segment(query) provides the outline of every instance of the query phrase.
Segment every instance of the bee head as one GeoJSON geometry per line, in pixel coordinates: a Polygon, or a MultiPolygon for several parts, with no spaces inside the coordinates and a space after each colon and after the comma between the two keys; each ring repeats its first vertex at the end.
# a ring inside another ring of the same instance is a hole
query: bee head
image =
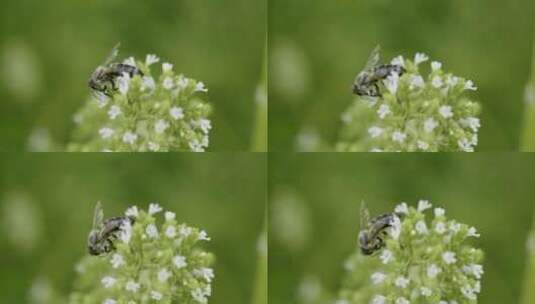
{"type": "Polygon", "coordinates": [[[98,255],[102,253],[102,249],[99,240],[99,232],[95,230],[92,230],[89,235],[88,238],[88,250],[91,255],[98,255]]]}

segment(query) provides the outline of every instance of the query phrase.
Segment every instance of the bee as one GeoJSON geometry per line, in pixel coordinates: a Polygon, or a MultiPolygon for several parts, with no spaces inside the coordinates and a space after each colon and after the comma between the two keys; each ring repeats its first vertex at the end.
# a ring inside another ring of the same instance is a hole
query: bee
{"type": "Polygon", "coordinates": [[[379,65],[380,55],[380,46],[377,46],[371,53],[364,68],[356,77],[353,84],[353,93],[360,96],[380,97],[378,82],[381,80],[385,79],[390,75],[394,73],[398,74],[400,76],[407,71],[401,65],[389,64],[383,64],[379,65]]]}
{"type": "Polygon", "coordinates": [[[115,82],[116,78],[122,76],[126,73],[132,77],[135,75],[143,76],[143,74],[137,67],[127,64],[114,62],[118,55],[120,44],[119,42],[113,49],[103,64],[97,67],[95,71],[91,75],[88,81],[88,85],[95,97],[98,97],[103,94],[111,98],[112,93],[117,89],[115,82]]]}
{"type": "Polygon", "coordinates": [[[370,220],[370,214],[364,202],[361,202],[360,219],[361,231],[360,229],[358,240],[361,251],[364,255],[370,255],[381,249],[385,246],[385,239],[388,235],[388,231],[393,225],[395,219],[398,215],[394,213],[389,213],[380,215],[370,220]]]}
{"type": "Polygon", "coordinates": [[[108,253],[115,249],[113,243],[118,237],[121,227],[127,222],[133,224],[136,218],[123,216],[124,217],[115,217],[104,220],[104,213],[100,202],[98,202],[95,207],[92,230],[90,232],[88,238],[88,251],[90,255],[100,255],[108,253]]]}

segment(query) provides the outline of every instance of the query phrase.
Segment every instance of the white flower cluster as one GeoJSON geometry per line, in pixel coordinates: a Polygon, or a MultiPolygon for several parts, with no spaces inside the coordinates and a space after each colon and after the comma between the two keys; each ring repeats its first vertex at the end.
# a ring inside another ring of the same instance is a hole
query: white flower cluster
{"type": "Polygon", "coordinates": [[[175,213],[168,211],[164,212],[164,219],[162,224],[158,225],[155,216],[163,211],[162,207],[155,203],[150,203],[148,213],[134,206],[127,209],[125,215],[135,219],[133,225],[127,222],[122,226],[115,245],[116,250],[104,258],[98,257],[88,257],[81,263],[83,271],[82,276],[88,276],[88,271],[93,270],[98,273],[91,274],[99,280],[90,286],[86,286],[72,295],[70,303],[145,303],[149,298],[152,302],[170,303],[175,300],[181,302],[206,304],[211,294],[211,284],[215,276],[214,271],[210,266],[213,260],[212,255],[196,248],[196,243],[210,240],[205,231],[182,224],[177,223],[175,213]]]}
{"type": "Polygon", "coordinates": [[[394,73],[389,76],[380,83],[380,91],[383,95],[378,98],[358,98],[352,106],[342,115],[344,124],[337,149],[343,151],[371,151],[375,152],[390,151],[410,151],[431,152],[456,151],[473,152],[478,142],[478,131],[480,127],[480,121],[477,116],[480,110],[479,104],[464,96],[464,92],[477,90],[472,81],[464,79],[442,71],[442,63],[432,61],[430,74],[425,78],[419,73],[419,65],[429,59],[427,55],[418,52],[413,61],[404,59],[401,55],[395,58],[390,63],[403,66],[407,72],[401,75],[394,73]]]}
{"type": "Polygon", "coordinates": [[[470,238],[476,238],[480,236],[475,228],[447,219],[443,208],[434,208],[434,218],[427,222],[425,212],[433,207],[427,200],[419,200],[417,208],[410,207],[404,202],[395,207],[395,212],[400,221],[392,223],[386,243],[386,247],[372,256],[364,256],[359,253],[354,254],[345,265],[349,273],[339,296],[341,300],[349,304],[364,303],[437,303],[441,304],[462,303],[477,303],[477,296],[481,290],[480,281],[484,273],[482,264],[483,252],[468,245],[465,242],[470,238]]]}
{"type": "Polygon", "coordinates": [[[159,62],[159,58],[154,55],[147,55],[145,61],[136,61],[131,57],[125,60],[126,64],[137,67],[144,74],[132,76],[126,73],[115,80],[117,89],[106,92],[112,96],[108,97],[104,94],[96,94],[97,98],[89,102],[76,116],[77,127],[73,133],[74,139],[68,149],[78,151],[185,151],[203,152],[209,146],[209,134],[212,126],[208,116],[212,109],[201,98],[208,90],[203,83],[174,73],[172,64],[163,62],[161,75],[155,79],[151,73],[151,66],[159,62]]]}

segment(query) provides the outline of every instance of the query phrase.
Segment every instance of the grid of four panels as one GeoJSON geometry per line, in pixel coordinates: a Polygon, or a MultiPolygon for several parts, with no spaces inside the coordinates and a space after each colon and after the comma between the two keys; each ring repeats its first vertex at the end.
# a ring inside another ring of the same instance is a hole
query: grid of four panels
{"type": "Polygon", "coordinates": [[[0,12],[0,215],[0,303],[61,304],[413,304],[535,303],[535,169],[535,89],[535,3],[525,0],[510,3],[494,0],[478,3],[417,0],[405,3],[388,0],[339,1],[263,0],[129,2],[124,0],[83,2],[7,0],[0,12]]]}

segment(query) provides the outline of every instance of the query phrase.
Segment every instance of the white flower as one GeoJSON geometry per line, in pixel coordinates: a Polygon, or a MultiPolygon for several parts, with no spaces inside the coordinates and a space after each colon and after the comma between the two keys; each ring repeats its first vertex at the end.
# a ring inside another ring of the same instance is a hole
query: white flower
{"type": "Polygon", "coordinates": [[[146,57],[146,65],[149,66],[155,63],[159,62],[160,59],[155,55],[153,54],[148,54],[146,57]]]}
{"type": "Polygon", "coordinates": [[[424,141],[418,140],[417,143],[417,147],[421,150],[425,151],[429,149],[429,145],[428,143],[424,141]]]}
{"type": "Polygon", "coordinates": [[[192,228],[190,227],[184,226],[180,228],[179,233],[184,237],[188,237],[192,232],[192,228]]]}
{"type": "Polygon", "coordinates": [[[117,301],[113,299],[108,298],[106,299],[101,303],[106,304],[116,304],[117,302],[117,301]]]}
{"type": "Polygon", "coordinates": [[[162,69],[163,73],[169,72],[172,71],[173,67],[173,65],[169,63],[163,63],[162,65],[162,69]]]}
{"type": "Polygon", "coordinates": [[[198,82],[195,87],[195,92],[208,92],[208,90],[205,86],[203,82],[198,82]]]}
{"type": "Polygon", "coordinates": [[[430,288],[423,286],[425,287],[421,287],[420,290],[421,295],[427,297],[432,295],[432,290],[430,288]]]}
{"type": "Polygon", "coordinates": [[[154,90],[156,86],[155,82],[153,78],[149,76],[144,76],[142,79],[142,87],[143,89],[147,88],[151,90],[154,90]]]}
{"type": "Polygon", "coordinates": [[[174,226],[169,226],[166,228],[165,235],[169,238],[174,238],[176,235],[176,230],[174,226]]]}
{"type": "Polygon", "coordinates": [[[391,64],[396,65],[403,66],[404,68],[404,60],[403,56],[400,55],[392,59],[391,64]]]}
{"type": "Polygon", "coordinates": [[[443,84],[443,82],[440,76],[437,75],[433,77],[432,82],[431,82],[434,87],[436,88],[440,88],[443,84]]]}
{"type": "Polygon", "coordinates": [[[461,291],[463,295],[467,298],[471,300],[476,300],[477,298],[477,296],[474,289],[469,285],[468,284],[466,285],[461,287],[461,291]]]}
{"type": "Polygon", "coordinates": [[[435,264],[432,264],[427,267],[427,276],[432,279],[433,278],[437,277],[436,276],[442,272],[442,269],[435,264]]]}
{"type": "Polygon", "coordinates": [[[149,150],[154,152],[159,151],[160,147],[159,144],[156,143],[151,141],[152,142],[148,142],[148,148],[149,150]]]}
{"type": "Polygon", "coordinates": [[[172,107],[169,112],[169,113],[173,119],[178,120],[183,118],[184,117],[184,113],[182,108],[180,107],[172,107]]]}
{"type": "Polygon", "coordinates": [[[157,213],[162,211],[163,210],[161,206],[159,204],[155,203],[150,203],[149,206],[149,215],[153,215],[157,213]]]}
{"type": "Polygon", "coordinates": [[[173,276],[172,275],[171,272],[170,272],[165,268],[164,268],[160,270],[157,275],[158,276],[158,280],[163,283],[167,281],[169,277],[173,276]]]}
{"type": "Polygon", "coordinates": [[[406,299],[403,297],[399,297],[401,298],[397,298],[395,304],[410,304],[410,302],[406,299]]]}
{"type": "Polygon", "coordinates": [[[376,272],[371,275],[371,279],[374,285],[375,283],[376,285],[381,283],[385,280],[387,276],[383,273],[379,272],[376,272]]]}
{"type": "Polygon", "coordinates": [[[434,209],[434,213],[435,217],[437,217],[444,216],[445,214],[445,209],[438,207],[434,209]]]}
{"type": "Polygon", "coordinates": [[[395,131],[392,135],[392,140],[397,142],[402,143],[404,142],[406,138],[406,134],[400,131],[395,131]]]}
{"type": "Polygon", "coordinates": [[[450,251],[447,251],[442,254],[442,258],[446,264],[453,264],[457,262],[456,255],[455,253],[450,251]]]}
{"type": "Polygon", "coordinates": [[[452,107],[450,106],[444,105],[439,108],[439,113],[442,117],[448,119],[446,118],[451,118],[453,116],[452,107]]]}
{"type": "Polygon", "coordinates": [[[395,95],[397,91],[399,79],[399,75],[397,73],[393,73],[387,77],[383,82],[388,91],[393,95],[395,95]]]}
{"type": "Polygon", "coordinates": [[[157,238],[158,236],[158,232],[157,228],[154,224],[150,224],[146,227],[145,231],[149,237],[150,238],[157,238]]]}
{"type": "Polygon", "coordinates": [[[424,123],[424,128],[425,132],[430,133],[438,126],[438,123],[432,118],[428,118],[424,123]]]}
{"type": "Polygon", "coordinates": [[[422,53],[416,53],[414,59],[414,63],[417,65],[428,60],[429,58],[426,54],[422,53]]]}
{"type": "Polygon", "coordinates": [[[106,127],[99,129],[99,133],[101,137],[101,138],[106,139],[110,138],[114,133],[114,130],[110,128],[106,127]]]}
{"type": "Polygon", "coordinates": [[[470,265],[466,265],[463,267],[463,271],[468,274],[470,274],[477,278],[478,280],[481,279],[482,275],[483,274],[484,274],[483,266],[478,264],[468,264],[470,265]]]}
{"type": "Polygon", "coordinates": [[[173,262],[176,268],[179,269],[187,266],[186,258],[184,256],[178,255],[173,258],[173,262]]]}
{"type": "Polygon", "coordinates": [[[137,134],[128,131],[124,133],[122,139],[123,142],[129,144],[135,144],[133,143],[137,140],[138,136],[137,134]]]}
{"type": "Polygon", "coordinates": [[[137,207],[138,206],[133,206],[129,208],[128,208],[125,213],[125,215],[131,217],[129,216],[137,218],[139,214],[137,207]]]}
{"type": "Polygon", "coordinates": [[[373,126],[368,129],[368,131],[369,135],[373,138],[379,137],[383,132],[383,129],[379,127],[373,126]]]}
{"type": "Polygon", "coordinates": [[[411,79],[410,82],[411,89],[414,88],[423,88],[425,85],[424,79],[419,75],[411,75],[411,79]]]}
{"type": "Polygon", "coordinates": [[[461,150],[465,152],[474,152],[474,147],[473,149],[472,143],[469,139],[465,138],[463,138],[458,141],[458,145],[461,150]]]}
{"type": "Polygon", "coordinates": [[[207,299],[204,291],[200,288],[197,288],[191,292],[191,294],[195,301],[199,302],[197,303],[205,304],[207,303],[207,299]]]}
{"type": "Polygon", "coordinates": [[[409,210],[407,204],[404,202],[403,202],[399,204],[395,207],[395,213],[408,214],[409,212],[409,210]]]}
{"type": "Polygon", "coordinates": [[[160,292],[156,291],[151,291],[150,293],[151,299],[157,300],[161,300],[163,296],[162,295],[160,292]]]}
{"type": "Polygon", "coordinates": [[[384,249],[379,257],[383,264],[387,264],[393,260],[394,259],[393,255],[391,251],[387,249],[384,249]]]}
{"type": "Polygon", "coordinates": [[[439,222],[437,223],[436,223],[435,227],[435,231],[439,234],[444,234],[446,231],[446,226],[443,222],[439,222]]]}
{"type": "Polygon", "coordinates": [[[479,118],[473,117],[468,117],[460,120],[461,125],[466,126],[464,127],[469,127],[473,132],[477,132],[480,127],[480,122],[479,118]]]}
{"type": "Polygon", "coordinates": [[[374,304],[386,304],[387,302],[387,298],[381,295],[375,295],[373,298],[371,303],[374,304]]]}
{"type": "Polygon", "coordinates": [[[401,231],[402,225],[401,227],[401,222],[398,216],[394,215],[391,224],[390,234],[393,239],[395,240],[399,239],[399,238],[401,231]]]}
{"type": "Polygon", "coordinates": [[[202,240],[209,241],[211,240],[208,236],[206,232],[207,231],[201,230],[198,236],[198,240],[202,240]]]}
{"type": "Polygon", "coordinates": [[[396,278],[394,283],[397,287],[402,288],[406,288],[409,284],[410,280],[409,279],[402,276],[400,276],[396,278]]]}
{"type": "Polygon", "coordinates": [[[122,95],[126,95],[129,90],[130,75],[127,73],[123,73],[123,75],[122,76],[117,78],[118,86],[119,90],[122,95]]]}
{"type": "Polygon", "coordinates": [[[477,87],[475,87],[473,81],[469,80],[467,80],[464,87],[465,90],[471,90],[476,91],[477,89],[477,87]]]}
{"type": "Polygon", "coordinates": [[[415,224],[415,228],[418,233],[421,234],[427,234],[428,232],[428,230],[426,224],[422,219],[415,224]]]}
{"type": "Polygon", "coordinates": [[[203,118],[202,118],[197,121],[197,124],[201,129],[204,134],[208,134],[211,128],[212,128],[211,123],[211,121],[207,119],[203,118]]]}
{"type": "Polygon", "coordinates": [[[442,65],[440,62],[434,61],[432,63],[431,61],[431,66],[433,71],[437,71],[437,70],[441,69],[442,65]]]}
{"type": "Polygon", "coordinates": [[[128,244],[131,238],[132,234],[132,226],[129,220],[127,220],[123,222],[123,223],[120,227],[121,232],[119,236],[122,242],[128,244]]]}
{"type": "Polygon", "coordinates": [[[385,104],[382,104],[379,108],[377,112],[380,118],[383,119],[389,114],[391,113],[389,106],[385,104]]]}
{"type": "Polygon", "coordinates": [[[115,105],[114,105],[112,106],[111,106],[108,112],[108,116],[113,120],[117,118],[122,112],[119,106],[115,105]]]}
{"type": "Polygon", "coordinates": [[[130,57],[126,58],[123,62],[124,64],[132,66],[137,67],[134,57],[130,57]]]}
{"type": "Polygon", "coordinates": [[[428,200],[419,200],[418,205],[417,211],[422,212],[432,207],[428,200]]]}
{"type": "Polygon", "coordinates": [[[140,284],[135,282],[131,280],[127,282],[125,288],[126,290],[131,292],[136,293],[139,288],[140,288],[140,284]]]}
{"type": "Polygon", "coordinates": [[[125,264],[125,262],[122,255],[118,254],[113,254],[111,261],[110,259],[110,264],[111,262],[113,268],[118,268],[123,265],[125,264]]]}
{"type": "Polygon", "coordinates": [[[447,83],[449,87],[453,88],[454,87],[458,84],[459,80],[459,78],[455,76],[448,75],[446,79],[446,83],[447,83]]]}
{"type": "Polygon", "coordinates": [[[110,276],[104,276],[106,277],[102,278],[101,282],[105,289],[106,288],[112,288],[116,281],[116,279],[110,276]]]}
{"type": "Polygon", "coordinates": [[[478,234],[476,228],[474,227],[470,227],[468,230],[467,236],[468,235],[470,237],[480,237],[480,234],[478,234]]]}
{"type": "Polygon", "coordinates": [[[203,268],[193,270],[193,274],[197,277],[203,278],[206,282],[210,283],[214,277],[215,276],[212,268],[201,267],[203,268]]]}
{"type": "Polygon", "coordinates": [[[162,119],[161,119],[157,121],[154,127],[155,131],[157,134],[161,134],[165,132],[165,130],[169,127],[169,123],[166,121],[162,119]]]}
{"type": "Polygon", "coordinates": [[[166,211],[164,216],[165,216],[166,221],[171,221],[175,219],[176,218],[176,214],[174,212],[166,211]]]}
{"type": "Polygon", "coordinates": [[[169,90],[173,88],[174,84],[173,79],[170,77],[166,77],[163,82],[163,86],[164,88],[169,90]]]}
{"type": "Polygon", "coordinates": [[[453,221],[450,224],[450,230],[454,232],[454,233],[458,233],[459,232],[461,228],[461,224],[459,223],[457,223],[453,221]]]}
{"type": "Polygon", "coordinates": [[[179,78],[178,83],[178,87],[182,89],[186,88],[190,83],[190,79],[186,78],[181,75],[179,78]]]}

